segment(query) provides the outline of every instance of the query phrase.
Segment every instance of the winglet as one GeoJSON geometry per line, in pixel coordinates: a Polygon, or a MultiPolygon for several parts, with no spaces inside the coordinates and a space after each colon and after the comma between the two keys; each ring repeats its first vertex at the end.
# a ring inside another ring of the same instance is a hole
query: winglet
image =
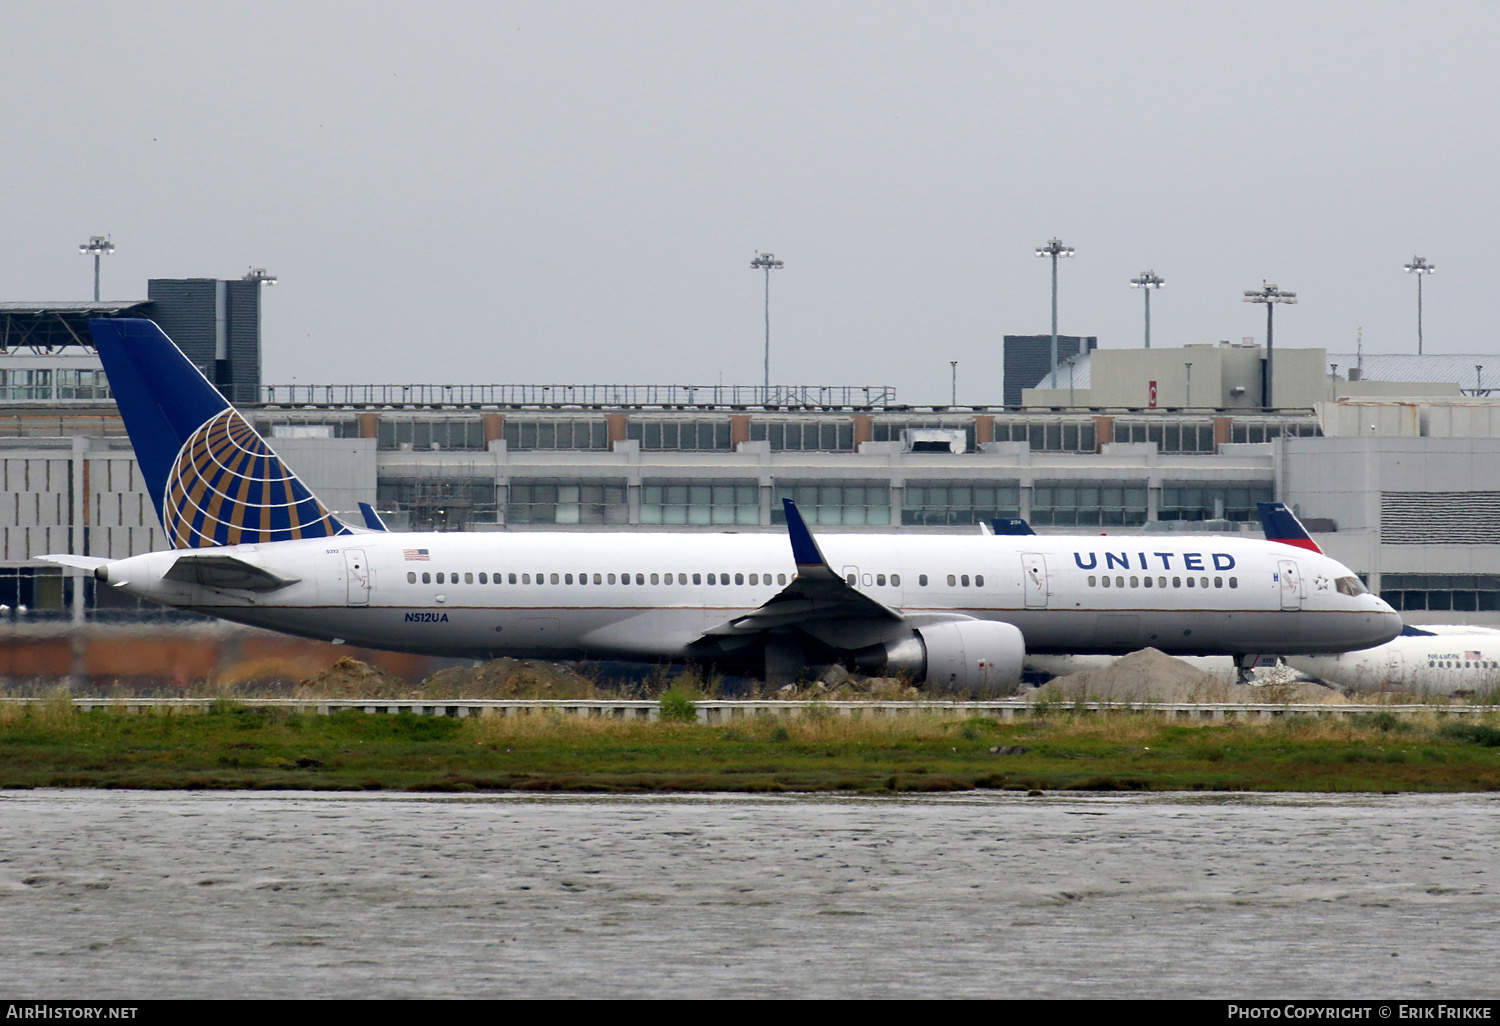
{"type": "Polygon", "coordinates": [[[1321,554],[1320,548],[1294,514],[1285,504],[1278,502],[1256,502],[1265,535],[1267,540],[1280,542],[1321,554]]]}
{"type": "Polygon", "coordinates": [[[365,502],[359,502],[358,506],[364,521],[365,526],[372,531],[385,532],[389,530],[372,505],[365,502]]]}
{"type": "Polygon", "coordinates": [[[784,497],[783,502],[795,564],[800,568],[820,567],[827,569],[828,565],[793,500],[784,497]]]}

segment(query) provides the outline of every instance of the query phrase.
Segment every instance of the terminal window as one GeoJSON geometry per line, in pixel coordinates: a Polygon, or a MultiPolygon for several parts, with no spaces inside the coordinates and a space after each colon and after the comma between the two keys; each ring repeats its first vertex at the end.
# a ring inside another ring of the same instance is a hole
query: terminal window
{"type": "Polygon", "coordinates": [[[1500,611],[1500,576],[1491,575],[1419,574],[1386,573],[1381,576],[1381,597],[1397,611],[1500,611]]]}
{"type": "Polygon", "coordinates": [[[772,451],[854,451],[854,426],[852,421],[815,420],[801,421],[769,421],[755,418],[750,425],[751,441],[768,441],[772,451]]]}
{"type": "Polygon", "coordinates": [[[809,524],[835,526],[890,525],[890,488],[888,482],[857,482],[822,481],[777,484],[772,508],[772,524],[785,524],[784,498],[792,498],[809,524]]]}
{"type": "Polygon", "coordinates": [[[705,421],[645,420],[630,422],[627,427],[627,438],[639,441],[643,451],[680,451],[731,450],[731,427],[728,420],[705,421]]]}
{"type": "Polygon", "coordinates": [[[1145,481],[1135,482],[1037,481],[1032,488],[1031,524],[1041,526],[1139,526],[1147,521],[1147,490],[1145,481]]]}
{"type": "Polygon", "coordinates": [[[1252,522],[1258,519],[1257,502],[1271,502],[1274,498],[1272,482],[1229,482],[1219,483],[1164,481],[1158,506],[1158,519],[1166,521],[1196,521],[1219,519],[1237,522],[1252,522]]]}
{"type": "Polygon", "coordinates": [[[1191,422],[1165,422],[1127,421],[1117,419],[1113,426],[1113,441],[1120,443],[1136,443],[1155,442],[1160,453],[1212,453],[1216,451],[1213,421],[1191,422]]]}
{"type": "Polygon", "coordinates": [[[506,507],[506,522],[513,524],[625,524],[629,521],[625,482],[621,481],[533,481],[512,481],[506,507]]]}
{"type": "Polygon", "coordinates": [[[681,482],[648,480],[643,483],[639,521],[644,524],[689,525],[760,525],[760,489],[755,481],[705,481],[681,482]]]}
{"type": "Polygon", "coordinates": [[[508,450],[609,450],[608,423],[602,418],[579,419],[561,418],[519,420],[507,417],[502,428],[502,437],[506,441],[508,450]]]}
{"type": "Polygon", "coordinates": [[[954,481],[924,481],[917,483],[908,482],[903,490],[902,521],[904,525],[927,526],[974,525],[997,518],[1019,516],[1019,482],[979,484],[954,481]]]}
{"type": "Polygon", "coordinates": [[[483,426],[479,419],[408,419],[394,420],[382,417],[378,430],[378,448],[389,450],[408,448],[419,450],[485,450],[483,426]]]}
{"type": "Polygon", "coordinates": [[[1033,451],[1096,452],[1096,434],[1094,421],[1065,420],[1058,418],[1034,418],[1007,420],[997,418],[993,423],[993,442],[1026,442],[1033,451]]]}

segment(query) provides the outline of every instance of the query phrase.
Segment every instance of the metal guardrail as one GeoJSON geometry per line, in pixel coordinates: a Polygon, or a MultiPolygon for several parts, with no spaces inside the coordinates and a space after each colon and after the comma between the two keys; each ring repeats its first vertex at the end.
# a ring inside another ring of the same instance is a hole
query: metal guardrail
{"type": "MultiPolygon", "coordinates": [[[[702,700],[695,702],[699,723],[714,724],[766,717],[787,719],[811,714],[847,717],[896,718],[926,715],[947,718],[993,716],[1003,721],[1050,712],[1132,712],[1159,715],[1175,720],[1215,721],[1250,719],[1268,720],[1296,716],[1338,718],[1379,713],[1406,716],[1424,714],[1470,718],[1500,714],[1500,707],[1491,705],[1258,703],[1216,703],[1038,702],[1027,699],[949,701],[919,699],[903,701],[877,700],[702,700]]],[[[519,717],[551,713],[584,718],[657,721],[661,704],[654,700],[389,699],[246,699],[226,700],[248,708],[279,708],[327,715],[347,711],[392,715],[405,712],[417,715],[462,717],[479,716],[519,717]]],[[[157,709],[182,712],[208,712],[224,698],[73,698],[72,703],[78,710],[117,709],[138,713],[157,709]]],[[[0,704],[46,704],[51,698],[4,698],[0,704]]]]}
{"type": "Polygon", "coordinates": [[[269,406],[554,406],[611,407],[617,406],[708,407],[765,407],[866,408],[894,406],[897,398],[893,386],[827,386],[551,385],[329,384],[323,385],[299,384],[291,385],[262,385],[259,402],[269,406]]]}

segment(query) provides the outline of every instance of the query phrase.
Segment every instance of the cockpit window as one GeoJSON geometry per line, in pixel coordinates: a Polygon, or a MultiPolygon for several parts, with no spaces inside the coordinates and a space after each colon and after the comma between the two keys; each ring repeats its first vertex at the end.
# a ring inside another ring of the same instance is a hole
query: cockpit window
{"type": "Polygon", "coordinates": [[[1366,594],[1367,590],[1357,577],[1350,576],[1337,578],[1335,582],[1337,593],[1349,596],[1355,596],[1366,594]]]}

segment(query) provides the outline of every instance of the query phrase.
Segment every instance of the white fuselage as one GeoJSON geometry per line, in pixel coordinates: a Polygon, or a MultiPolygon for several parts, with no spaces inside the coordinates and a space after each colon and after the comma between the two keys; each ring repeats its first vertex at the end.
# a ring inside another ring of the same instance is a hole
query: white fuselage
{"type": "MultiPolygon", "coordinates": [[[[787,538],[781,534],[499,533],[365,534],[204,550],[228,554],[297,582],[265,593],[164,580],[181,551],[151,553],[109,564],[108,583],[146,599],[284,632],[378,648],[449,655],[673,659],[693,656],[692,646],[705,632],[756,609],[781,591],[796,572],[787,538]]],[[[1005,621],[1020,629],[1030,652],[1127,652],[1147,646],[1178,654],[1335,653],[1382,644],[1400,631],[1400,617],[1374,595],[1340,593],[1333,582],[1354,577],[1347,568],[1324,556],[1273,543],[1203,535],[1192,537],[819,535],[818,541],[830,566],[861,591],[898,614],[901,626],[961,617],[1005,621]]]]}
{"type": "Polygon", "coordinates": [[[1400,636],[1390,642],[1361,651],[1338,654],[1293,656],[1286,659],[1290,666],[1328,683],[1356,691],[1390,691],[1437,695],[1487,691],[1500,687],[1500,631],[1447,627],[1431,635],[1400,636]]]}

